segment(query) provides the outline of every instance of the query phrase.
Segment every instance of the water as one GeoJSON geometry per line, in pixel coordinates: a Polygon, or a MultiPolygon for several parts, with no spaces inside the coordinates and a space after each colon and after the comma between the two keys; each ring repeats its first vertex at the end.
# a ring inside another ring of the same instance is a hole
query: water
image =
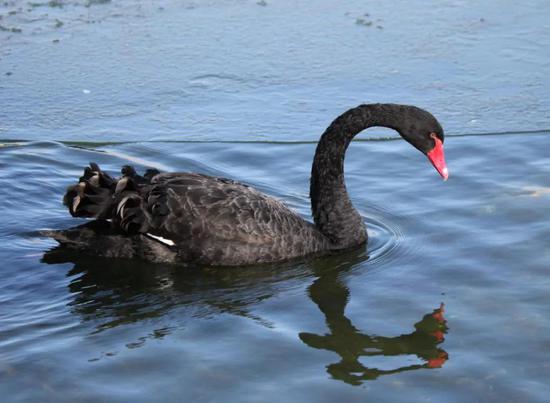
{"type": "Polygon", "coordinates": [[[406,3],[408,13],[396,14],[396,9],[378,2],[350,3],[347,10],[330,1],[306,2],[150,2],[63,2],[63,7],[9,1],[1,5],[0,25],[23,32],[0,31],[0,197],[2,279],[0,283],[0,394],[9,401],[302,401],[306,402],[361,401],[545,401],[550,391],[550,349],[549,264],[550,130],[547,68],[550,62],[546,3],[530,1],[503,9],[490,1],[483,5],[406,3]],[[126,163],[165,170],[194,171],[234,178],[280,198],[304,216],[309,217],[308,178],[317,136],[339,112],[366,100],[416,103],[434,112],[447,130],[446,151],[451,178],[444,183],[423,156],[388,130],[370,129],[351,145],[346,158],[347,185],[354,202],[369,227],[370,246],[336,256],[282,264],[224,270],[204,267],[186,270],[179,267],[93,259],[59,253],[55,242],[39,235],[41,229],[70,227],[82,221],[71,218],[61,204],[62,193],[91,160],[113,174],[126,163]]]}

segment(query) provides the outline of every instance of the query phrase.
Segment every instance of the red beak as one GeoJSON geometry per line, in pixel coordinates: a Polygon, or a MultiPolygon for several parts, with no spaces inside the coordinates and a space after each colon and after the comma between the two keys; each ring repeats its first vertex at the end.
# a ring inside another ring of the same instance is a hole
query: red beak
{"type": "Polygon", "coordinates": [[[445,180],[447,180],[449,175],[445,160],[444,153],[444,149],[442,141],[434,134],[432,134],[431,138],[433,138],[435,142],[435,146],[432,150],[427,153],[428,158],[435,168],[443,178],[445,180]]]}

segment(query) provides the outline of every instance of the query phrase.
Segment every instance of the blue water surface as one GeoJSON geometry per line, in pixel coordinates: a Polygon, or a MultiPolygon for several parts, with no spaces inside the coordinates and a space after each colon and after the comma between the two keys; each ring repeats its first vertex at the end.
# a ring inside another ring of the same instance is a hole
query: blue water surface
{"type": "Polygon", "coordinates": [[[503,2],[425,1],[390,2],[374,1],[121,1],[7,1],[0,3],[0,258],[0,394],[4,401],[233,401],[237,402],[432,401],[546,401],[550,390],[550,246],[550,171],[549,26],[550,5],[545,1],[503,2]],[[115,175],[124,163],[170,171],[193,171],[238,179],[282,200],[309,219],[308,179],[317,138],[336,115],[362,102],[398,102],[418,105],[432,111],[444,125],[450,180],[443,183],[425,158],[390,130],[368,129],[350,146],[346,159],[346,187],[369,228],[369,245],[340,255],[272,265],[226,269],[183,267],[97,259],[60,253],[55,241],[41,235],[43,229],[67,228],[83,221],[71,217],[60,202],[65,189],[91,160],[115,175]]]}

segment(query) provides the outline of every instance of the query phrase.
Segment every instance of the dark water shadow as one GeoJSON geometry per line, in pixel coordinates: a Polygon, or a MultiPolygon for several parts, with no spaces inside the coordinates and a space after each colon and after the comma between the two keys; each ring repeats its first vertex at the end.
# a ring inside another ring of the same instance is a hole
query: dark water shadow
{"type": "Polygon", "coordinates": [[[82,256],[60,245],[44,253],[42,261],[48,264],[72,263],[73,267],[66,273],[71,279],[68,288],[74,299],[69,303],[73,312],[81,317],[84,322],[93,322],[93,334],[123,325],[162,317],[174,310],[183,310],[174,323],[174,327],[183,326],[186,318],[211,317],[227,313],[249,318],[264,326],[272,327],[271,323],[251,313],[252,308],[262,301],[293,287],[297,287],[309,274],[305,265],[290,264],[275,266],[227,268],[218,268],[183,266],[168,264],[154,264],[137,260],[97,258],[82,256]]]}
{"type": "Polygon", "coordinates": [[[298,336],[307,346],[334,352],[340,356],[340,361],[326,365],[326,370],[332,378],[354,385],[385,375],[425,368],[440,368],[449,356],[440,346],[447,331],[443,305],[427,314],[416,323],[412,332],[395,337],[387,337],[368,334],[356,328],[345,314],[345,309],[350,297],[350,290],[345,284],[346,278],[369,259],[365,248],[326,258],[284,264],[229,268],[185,267],[147,263],[129,260],[118,260],[84,257],[59,246],[45,252],[43,262],[49,264],[73,263],[67,275],[72,278],[68,286],[73,298],[70,304],[73,312],[81,317],[84,323],[90,323],[93,334],[120,326],[151,320],[166,315],[174,319],[170,327],[165,326],[126,343],[127,348],[140,348],[148,338],[161,338],[168,335],[190,317],[214,317],[221,314],[232,314],[248,318],[263,326],[274,327],[271,322],[253,313],[254,307],[262,301],[295,287],[302,287],[309,282],[308,295],[324,315],[329,332],[321,335],[301,331],[298,336]],[[378,356],[407,356],[413,354],[425,363],[401,366],[391,369],[368,368],[360,362],[360,358],[378,356]]]}

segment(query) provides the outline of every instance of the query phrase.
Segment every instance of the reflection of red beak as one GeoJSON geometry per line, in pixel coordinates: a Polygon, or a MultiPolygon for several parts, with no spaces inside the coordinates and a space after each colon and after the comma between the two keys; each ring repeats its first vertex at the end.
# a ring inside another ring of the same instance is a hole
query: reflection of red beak
{"type": "Polygon", "coordinates": [[[439,173],[443,178],[445,180],[447,180],[449,175],[445,160],[444,153],[443,143],[436,135],[432,133],[431,137],[435,140],[435,147],[431,151],[427,153],[427,157],[439,173]]]}
{"type": "Polygon", "coordinates": [[[448,359],[448,355],[446,352],[440,351],[437,358],[429,359],[426,365],[430,368],[441,368],[445,363],[448,359]]]}

